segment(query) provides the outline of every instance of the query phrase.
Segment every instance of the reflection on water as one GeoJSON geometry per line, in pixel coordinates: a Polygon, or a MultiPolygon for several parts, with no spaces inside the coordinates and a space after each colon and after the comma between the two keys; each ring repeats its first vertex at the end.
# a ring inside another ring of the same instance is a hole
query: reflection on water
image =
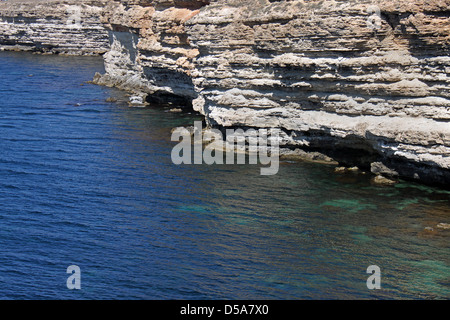
{"type": "Polygon", "coordinates": [[[450,192],[404,182],[394,187],[371,186],[370,177],[361,174],[335,175],[332,167],[308,163],[282,162],[277,176],[261,176],[259,165],[172,165],[170,158],[171,149],[176,143],[170,141],[171,129],[200,119],[197,115],[171,113],[163,107],[128,108],[126,103],[104,103],[108,97],[127,98],[116,90],[85,84],[96,71],[102,72],[101,60],[96,58],[53,57],[3,53],[0,57],[0,133],[2,137],[0,144],[0,200],[2,204],[0,212],[0,298],[151,299],[285,299],[449,298],[450,294],[449,230],[439,229],[437,223],[450,223],[450,192]],[[72,292],[66,288],[66,267],[72,264],[80,265],[82,273],[82,290],[72,292]],[[366,289],[367,267],[374,264],[380,266],[382,289],[373,291],[366,289]]]}

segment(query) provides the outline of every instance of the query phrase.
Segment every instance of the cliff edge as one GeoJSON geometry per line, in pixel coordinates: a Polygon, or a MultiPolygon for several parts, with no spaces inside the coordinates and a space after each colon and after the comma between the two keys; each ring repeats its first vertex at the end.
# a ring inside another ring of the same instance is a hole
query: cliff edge
{"type": "MultiPolygon", "coordinates": [[[[99,84],[113,86],[134,92],[148,101],[172,101],[202,113],[210,126],[221,128],[277,128],[281,129],[280,145],[291,154],[319,153],[336,160],[344,166],[357,166],[364,170],[393,178],[401,177],[449,187],[450,180],[450,0],[347,0],[246,0],[112,0],[108,1],[85,1],[95,14],[89,16],[87,25],[96,26],[94,16],[98,15],[109,41],[104,58],[106,74],[95,76],[94,81],[99,84]]],[[[0,43],[11,41],[17,46],[21,37],[11,13],[6,20],[2,3],[1,9],[3,22],[0,26],[0,43]]],[[[19,14],[16,9],[15,17],[27,25],[52,21],[53,14],[35,13],[19,14]]],[[[45,45],[56,38],[49,34],[45,45]]],[[[99,36],[103,40],[103,33],[95,27],[99,36]]]]}
{"type": "Polygon", "coordinates": [[[204,114],[209,125],[222,128],[261,128],[276,127],[282,130],[281,145],[290,150],[300,149],[309,152],[320,152],[347,166],[354,166],[392,177],[401,177],[450,186],[450,0],[339,1],[329,0],[318,1],[220,0],[212,1],[192,0],[178,1],[160,0],[156,1],[111,1],[103,12],[102,21],[109,33],[112,45],[105,57],[106,75],[95,77],[98,83],[116,86],[146,95],[148,100],[176,99],[204,114]]]}
{"type": "Polygon", "coordinates": [[[99,55],[105,53],[109,48],[108,34],[100,22],[100,16],[108,0],[3,0],[0,4],[0,50],[19,51],[29,51],[42,53],[80,55],[99,55]]]}

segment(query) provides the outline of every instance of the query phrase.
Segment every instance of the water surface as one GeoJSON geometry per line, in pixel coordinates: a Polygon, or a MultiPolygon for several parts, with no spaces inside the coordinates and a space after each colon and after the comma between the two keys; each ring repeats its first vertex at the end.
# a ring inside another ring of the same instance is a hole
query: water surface
{"type": "Polygon", "coordinates": [[[259,165],[173,165],[169,154],[175,143],[170,141],[171,128],[202,119],[194,114],[168,112],[169,107],[130,108],[120,100],[125,95],[117,90],[84,83],[103,70],[101,58],[42,56],[20,53],[0,53],[0,299],[421,299],[450,298],[450,260],[449,231],[436,228],[437,223],[450,223],[450,194],[446,191],[404,182],[393,187],[372,186],[368,175],[335,175],[332,167],[309,163],[283,162],[277,175],[261,177],[259,165]],[[81,290],[68,290],[66,268],[74,264],[81,268],[81,290]],[[368,265],[378,265],[381,269],[381,290],[367,290],[368,265]],[[119,98],[117,103],[104,102],[109,97],[119,98]]]}

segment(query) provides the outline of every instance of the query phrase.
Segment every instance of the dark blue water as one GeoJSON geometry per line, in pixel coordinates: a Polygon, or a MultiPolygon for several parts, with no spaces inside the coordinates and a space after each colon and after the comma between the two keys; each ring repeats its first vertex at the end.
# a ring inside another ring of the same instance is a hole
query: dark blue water
{"type": "Polygon", "coordinates": [[[374,298],[387,299],[450,298],[450,260],[449,231],[436,228],[437,223],[450,223],[450,193],[445,191],[404,182],[394,187],[376,187],[363,175],[335,175],[332,167],[308,163],[282,162],[277,176],[261,176],[258,165],[193,165],[177,166],[171,163],[171,129],[200,119],[195,115],[170,113],[164,107],[130,108],[121,101],[124,94],[116,90],[84,83],[103,70],[101,58],[42,56],[19,53],[0,53],[0,299],[359,299],[374,298]],[[81,269],[81,290],[68,290],[66,267],[77,264],[81,269]],[[368,265],[378,265],[381,270],[381,290],[369,290],[366,285],[368,265]],[[109,97],[119,98],[117,103],[104,102],[109,97]]]}

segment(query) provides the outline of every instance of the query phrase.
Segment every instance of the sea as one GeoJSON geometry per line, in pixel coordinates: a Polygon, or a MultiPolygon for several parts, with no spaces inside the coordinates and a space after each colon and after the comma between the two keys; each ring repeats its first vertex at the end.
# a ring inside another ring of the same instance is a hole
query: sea
{"type": "Polygon", "coordinates": [[[334,166],[300,161],[281,161],[276,175],[260,175],[260,164],[173,164],[170,153],[177,143],[170,139],[173,128],[192,125],[203,117],[191,111],[169,112],[174,106],[169,104],[130,108],[126,91],[90,84],[95,72],[104,73],[103,58],[44,55],[0,51],[0,299],[42,299],[205,300],[212,299],[260,300],[450,299],[450,230],[437,227],[450,223],[450,194],[448,190],[402,181],[394,186],[381,186],[372,184],[370,175],[361,173],[335,174],[334,166]]]}

